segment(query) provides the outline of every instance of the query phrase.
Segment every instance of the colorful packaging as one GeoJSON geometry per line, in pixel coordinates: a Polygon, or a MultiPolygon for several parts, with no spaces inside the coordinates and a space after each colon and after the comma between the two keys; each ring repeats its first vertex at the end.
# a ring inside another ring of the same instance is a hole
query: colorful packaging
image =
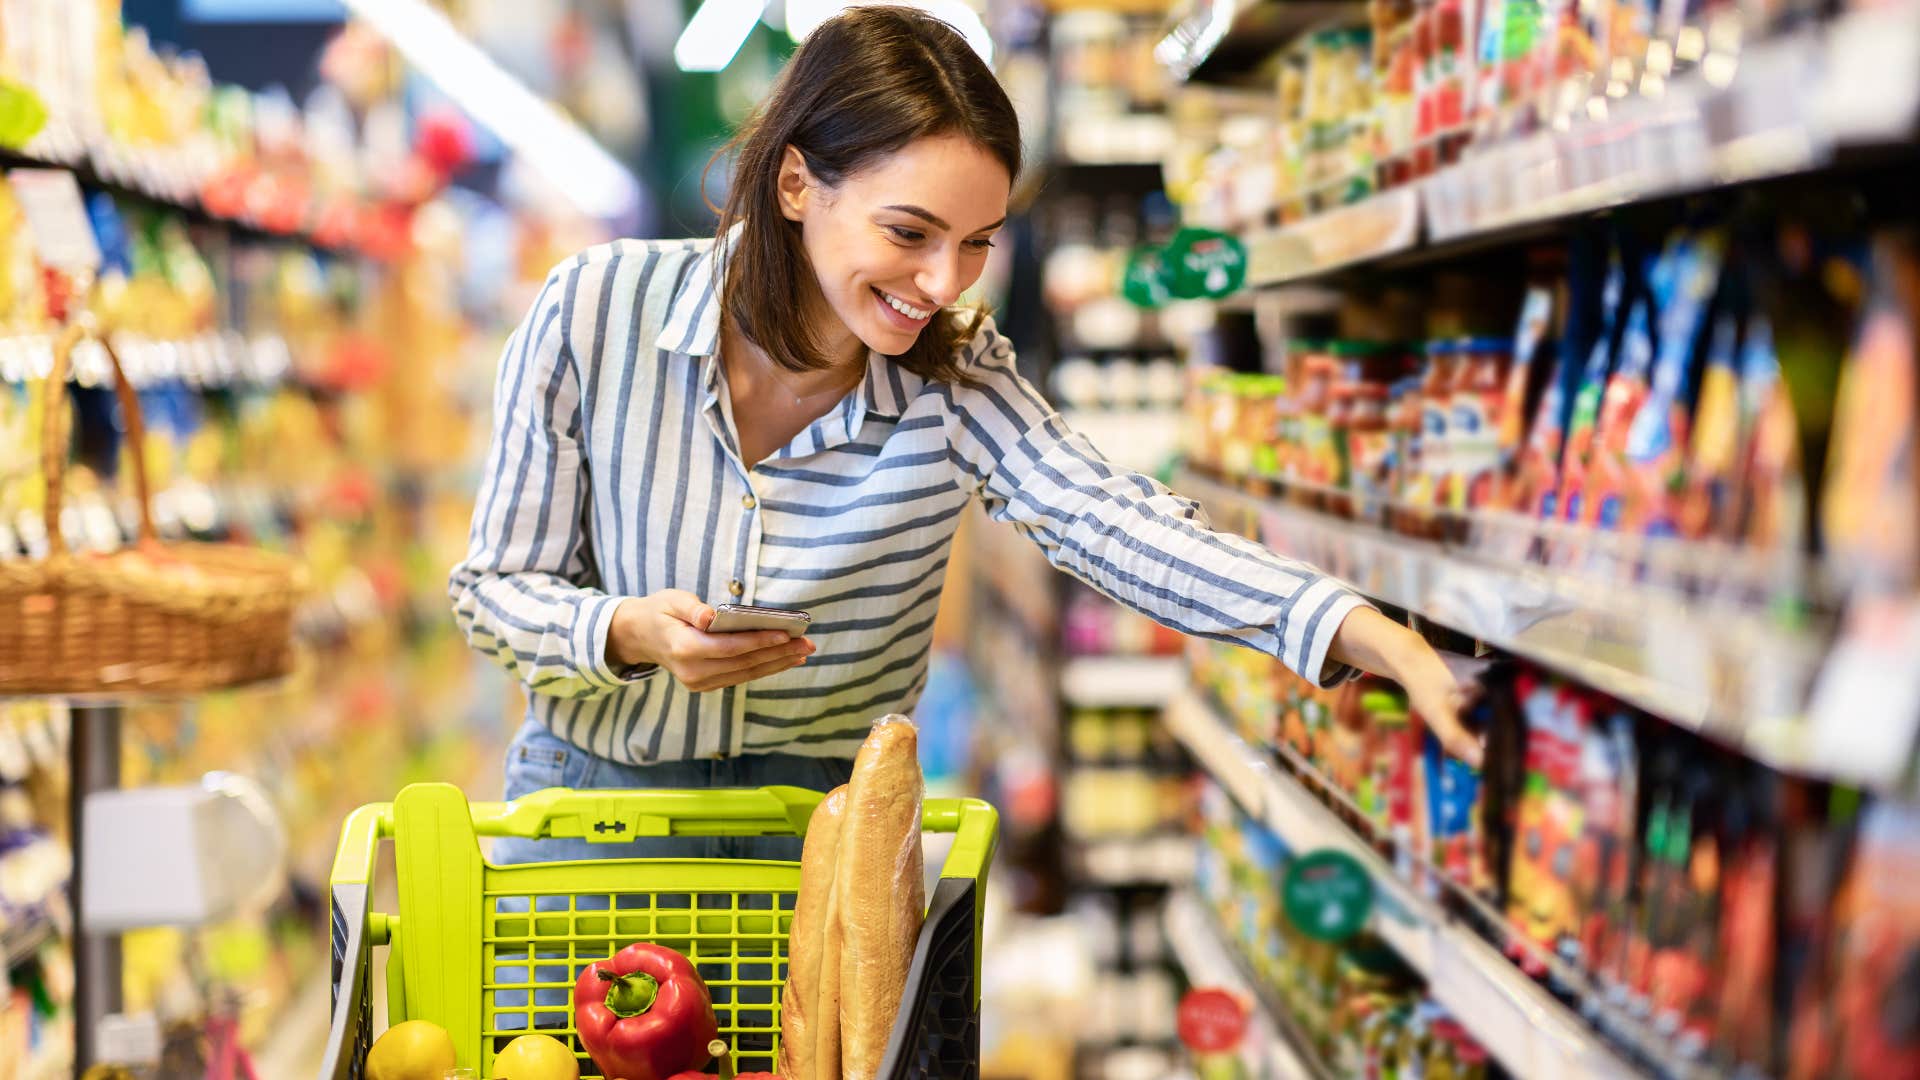
{"type": "Polygon", "coordinates": [[[1449,403],[1448,456],[1453,476],[1449,504],[1454,510],[1483,509],[1493,506],[1502,457],[1499,426],[1503,413],[1514,343],[1499,338],[1471,338],[1458,343],[1461,351],[1460,373],[1449,403]]]}
{"type": "Polygon", "coordinates": [[[1580,239],[1570,266],[1570,301],[1567,324],[1552,376],[1545,389],[1516,473],[1514,510],[1541,519],[1557,519],[1561,514],[1560,492],[1573,407],[1582,386],[1594,381],[1590,368],[1610,369],[1612,350],[1610,326],[1616,321],[1626,286],[1621,257],[1616,253],[1607,263],[1603,284],[1590,293],[1596,270],[1589,266],[1601,258],[1584,238],[1580,239]]]}
{"type": "Polygon", "coordinates": [[[1831,1002],[1840,1075],[1852,1080],[1912,1080],[1920,1071],[1920,947],[1920,808],[1882,799],[1868,808],[1861,819],[1852,865],[1836,906],[1835,974],[1831,1002]]]}
{"type": "Polygon", "coordinates": [[[1719,278],[1723,243],[1711,233],[1693,239],[1673,254],[1672,277],[1661,315],[1659,348],[1648,396],[1633,417],[1624,446],[1623,491],[1606,497],[1624,499],[1623,505],[1601,507],[1600,515],[1603,526],[1611,519],[1626,531],[1668,537],[1678,533],[1679,499],[1683,484],[1695,347],[1708,313],[1710,300],[1719,278]]]}
{"type": "Polygon", "coordinates": [[[1822,538],[1828,565],[1838,581],[1893,594],[1913,586],[1920,564],[1920,494],[1915,475],[1916,389],[1913,304],[1920,270],[1905,239],[1886,236],[1875,242],[1873,296],[1843,368],[1821,502],[1822,538]]]}
{"type": "Polygon", "coordinates": [[[1757,320],[1749,329],[1749,340],[1743,349],[1742,376],[1743,409],[1751,409],[1743,469],[1744,478],[1738,537],[1750,546],[1771,551],[1796,551],[1803,548],[1807,498],[1800,426],[1789,390],[1783,378],[1766,323],[1757,320]]]}
{"type": "Polygon", "coordinates": [[[1745,782],[1734,785],[1722,816],[1725,861],[1721,891],[1719,998],[1714,1055],[1722,1065],[1755,1069],[1765,1076],[1774,1073],[1773,1033],[1777,940],[1776,893],[1778,883],[1779,823],[1774,807],[1779,787],[1769,772],[1756,768],[1745,782]]]}
{"type": "Polygon", "coordinates": [[[1427,363],[1420,390],[1420,467],[1414,478],[1414,486],[1408,493],[1408,501],[1422,507],[1450,505],[1453,467],[1450,455],[1449,428],[1452,395],[1462,357],[1457,341],[1437,341],[1429,344],[1426,349],[1427,363]]]}
{"type": "Polygon", "coordinates": [[[1576,398],[1562,477],[1561,502],[1565,521],[1610,529],[1617,523],[1601,518],[1609,496],[1623,488],[1623,459],[1628,424],[1646,397],[1653,356],[1650,307],[1653,301],[1644,299],[1633,305],[1612,372],[1602,375],[1605,360],[1590,361],[1580,394],[1576,398]]]}
{"type": "Polygon", "coordinates": [[[1736,316],[1725,312],[1716,318],[1707,347],[1685,470],[1685,489],[1678,512],[1677,533],[1691,540],[1719,535],[1731,515],[1738,481],[1740,405],[1737,342],[1739,326],[1736,316]]]}

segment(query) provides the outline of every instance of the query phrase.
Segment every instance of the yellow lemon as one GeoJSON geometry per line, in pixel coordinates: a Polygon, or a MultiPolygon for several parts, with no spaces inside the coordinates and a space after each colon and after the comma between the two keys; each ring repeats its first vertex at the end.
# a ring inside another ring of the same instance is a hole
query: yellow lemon
{"type": "Polygon", "coordinates": [[[449,1034],[438,1025],[425,1021],[407,1021],[391,1027],[375,1042],[368,1054],[365,1070],[366,1080],[441,1080],[456,1064],[455,1048],[449,1034]]]}
{"type": "Polygon", "coordinates": [[[565,1044],[549,1036],[529,1033],[515,1039],[495,1058],[492,1075],[497,1080],[579,1080],[579,1062],[565,1044]]]}

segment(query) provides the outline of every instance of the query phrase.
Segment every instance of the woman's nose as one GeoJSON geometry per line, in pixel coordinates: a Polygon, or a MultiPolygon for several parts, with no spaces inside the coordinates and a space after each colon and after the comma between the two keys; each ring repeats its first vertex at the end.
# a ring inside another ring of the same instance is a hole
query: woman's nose
{"type": "Polygon", "coordinates": [[[964,287],[961,281],[961,258],[958,249],[950,252],[944,251],[933,254],[917,275],[915,283],[928,299],[943,307],[954,302],[964,287]]]}

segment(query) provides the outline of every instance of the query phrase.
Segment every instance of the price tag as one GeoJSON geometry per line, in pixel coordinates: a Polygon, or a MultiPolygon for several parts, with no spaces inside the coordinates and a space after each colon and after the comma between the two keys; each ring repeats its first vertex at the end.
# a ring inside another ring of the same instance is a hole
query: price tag
{"type": "Polygon", "coordinates": [[[37,254],[42,263],[72,275],[91,274],[101,268],[102,256],[75,177],[66,170],[18,168],[9,171],[8,179],[28,221],[37,254]]]}
{"type": "Polygon", "coordinates": [[[1245,1037],[1248,1027],[1248,1010],[1237,997],[1225,990],[1214,988],[1195,988],[1187,993],[1178,1006],[1176,1017],[1176,1027],[1181,1041],[1190,1049],[1199,1054],[1224,1054],[1237,1048],[1245,1037]]]}
{"type": "Polygon", "coordinates": [[[1373,881],[1359,861],[1342,851],[1324,849],[1295,858],[1288,863],[1282,885],[1283,907],[1290,921],[1303,933],[1318,940],[1341,941],[1350,938],[1364,926],[1373,907],[1373,881]]]}

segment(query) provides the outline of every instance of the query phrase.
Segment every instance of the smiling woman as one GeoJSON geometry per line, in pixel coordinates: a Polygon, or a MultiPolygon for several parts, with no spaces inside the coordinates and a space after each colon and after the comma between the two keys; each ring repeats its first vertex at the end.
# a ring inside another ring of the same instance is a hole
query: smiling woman
{"type": "MultiPolygon", "coordinates": [[[[1451,674],[1419,637],[1373,611],[1338,581],[1236,536],[1212,532],[1195,504],[1108,462],[1015,372],[1012,350],[983,312],[953,306],[979,276],[1020,168],[1018,123],[993,74],[952,27],[911,9],[874,5],[829,18],[801,45],[760,112],[734,142],[735,181],[714,239],[613,243],[585,251],[556,269],[502,358],[493,435],[466,560],[451,575],[455,611],[471,642],[522,678],[534,693],[506,769],[509,799],[543,786],[694,787],[792,783],[824,790],[844,781],[873,717],[911,710],[925,683],[934,612],[960,511],[974,499],[1037,544],[1055,565],[1174,629],[1259,648],[1323,685],[1365,666],[1401,681],[1415,708],[1458,754],[1478,754],[1456,719],[1459,696],[1451,674]],[[773,631],[712,633],[715,602],[804,610],[813,620],[804,639],[773,631]]],[[[551,840],[506,842],[494,851],[500,860],[609,856],[606,847],[551,840]]],[[[796,841],[757,837],[709,854],[793,858],[796,841]]],[[[685,853],[686,840],[649,839],[628,844],[632,856],[685,853]]]]}

